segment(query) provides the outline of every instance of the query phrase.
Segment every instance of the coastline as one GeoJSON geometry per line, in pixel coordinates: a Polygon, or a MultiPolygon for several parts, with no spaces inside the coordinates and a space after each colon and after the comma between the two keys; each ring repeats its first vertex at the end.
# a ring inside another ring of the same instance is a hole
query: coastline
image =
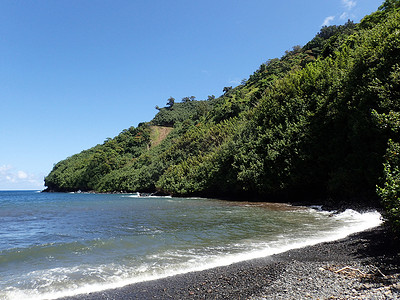
{"type": "Polygon", "coordinates": [[[397,253],[396,245],[384,225],[365,231],[353,234],[343,239],[292,250],[282,253],[263,258],[255,259],[197,272],[192,272],[151,281],[137,283],[114,289],[69,297],[59,298],[64,300],[91,299],[306,299],[358,299],[363,298],[386,299],[393,299],[400,298],[400,257],[397,253]]]}

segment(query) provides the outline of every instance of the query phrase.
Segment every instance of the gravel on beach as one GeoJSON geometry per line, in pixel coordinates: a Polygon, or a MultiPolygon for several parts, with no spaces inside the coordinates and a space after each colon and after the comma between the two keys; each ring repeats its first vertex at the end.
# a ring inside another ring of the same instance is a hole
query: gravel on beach
{"type": "Polygon", "coordinates": [[[152,281],[138,283],[115,289],[63,298],[68,300],[75,299],[252,299],[256,300],[267,299],[400,299],[400,250],[397,243],[392,239],[386,228],[382,226],[352,235],[344,239],[293,250],[268,257],[238,263],[223,267],[219,267],[208,270],[183,274],[152,281]]]}

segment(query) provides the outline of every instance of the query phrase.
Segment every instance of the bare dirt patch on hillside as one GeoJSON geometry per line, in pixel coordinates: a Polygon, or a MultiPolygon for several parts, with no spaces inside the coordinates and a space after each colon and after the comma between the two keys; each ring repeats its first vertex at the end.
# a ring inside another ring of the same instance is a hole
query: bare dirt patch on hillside
{"type": "Polygon", "coordinates": [[[150,137],[151,139],[151,147],[153,147],[159,145],[168,135],[168,134],[172,131],[173,127],[157,126],[156,126],[152,126],[150,127],[151,131],[150,137]]]}

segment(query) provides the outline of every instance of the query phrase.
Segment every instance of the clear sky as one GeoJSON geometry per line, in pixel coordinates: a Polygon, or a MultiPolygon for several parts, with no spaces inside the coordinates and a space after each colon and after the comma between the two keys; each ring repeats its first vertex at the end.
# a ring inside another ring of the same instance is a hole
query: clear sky
{"type": "Polygon", "coordinates": [[[177,101],[186,96],[195,96],[197,100],[206,99],[208,95],[221,96],[223,87],[236,85],[253,73],[266,60],[281,56],[295,45],[303,45],[314,37],[323,25],[344,24],[348,18],[356,22],[379,7],[384,0],[317,0],[295,1],[245,0],[204,0],[200,1],[180,0],[40,0],[36,1],[2,0],[0,6],[0,189],[42,189],[44,177],[58,161],[102,142],[107,138],[115,136],[124,129],[152,119],[156,113],[155,106],[164,106],[171,95],[177,101]]]}

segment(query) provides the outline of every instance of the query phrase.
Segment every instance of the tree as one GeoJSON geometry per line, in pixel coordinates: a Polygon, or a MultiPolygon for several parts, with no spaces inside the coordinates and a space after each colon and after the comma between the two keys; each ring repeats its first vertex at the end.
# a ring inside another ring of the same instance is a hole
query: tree
{"type": "Polygon", "coordinates": [[[189,96],[191,97],[186,97],[182,98],[182,102],[184,103],[192,101],[195,101],[196,97],[194,96],[189,96]]]}
{"type": "Polygon", "coordinates": [[[197,118],[199,118],[206,115],[210,109],[208,102],[202,101],[198,103],[197,110],[196,115],[197,113],[197,118]]]}
{"type": "Polygon", "coordinates": [[[392,10],[393,9],[398,9],[400,6],[400,1],[398,0],[386,0],[379,8],[379,10],[384,11],[392,10]]]}
{"type": "Polygon", "coordinates": [[[396,138],[399,136],[400,130],[400,112],[391,111],[387,114],[378,114],[374,109],[372,113],[376,120],[379,127],[388,130],[395,139],[389,138],[386,151],[385,159],[383,165],[384,166],[383,177],[381,180],[381,184],[377,186],[377,192],[381,199],[385,210],[385,215],[394,232],[400,237],[400,144],[396,138]]]}
{"type": "Polygon", "coordinates": [[[232,90],[232,86],[228,87],[224,87],[223,90],[224,94],[226,94],[230,91],[232,90]]]}
{"type": "Polygon", "coordinates": [[[175,102],[175,98],[171,97],[169,98],[168,99],[167,106],[168,108],[172,108],[172,106],[173,106],[175,102]]]}

